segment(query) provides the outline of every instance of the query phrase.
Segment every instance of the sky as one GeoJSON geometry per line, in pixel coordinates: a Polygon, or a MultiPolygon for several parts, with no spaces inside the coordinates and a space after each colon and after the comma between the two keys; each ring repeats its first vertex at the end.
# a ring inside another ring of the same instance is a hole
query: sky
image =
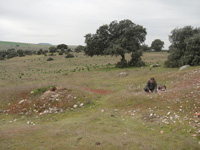
{"type": "Polygon", "coordinates": [[[147,34],[145,44],[150,46],[153,40],[159,39],[165,42],[164,48],[167,49],[170,44],[168,37],[173,29],[177,28],[181,28],[188,25],[195,27],[200,27],[200,0],[0,0],[0,41],[8,41],[30,43],[50,43],[54,45],[60,44],[75,45],[85,45],[84,40],[85,40],[84,36],[89,33],[94,34],[101,25],[108,24],[114,20],[121,21],[119,20],[129,19],[134,23],[142,26],[146,28],[147,34]]]}

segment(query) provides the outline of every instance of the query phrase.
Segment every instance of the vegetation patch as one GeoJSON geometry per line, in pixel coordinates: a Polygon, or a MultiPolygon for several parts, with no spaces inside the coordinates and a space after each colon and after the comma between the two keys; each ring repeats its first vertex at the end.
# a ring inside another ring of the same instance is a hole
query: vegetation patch
{"type": "Polygon", "coordinates": [[[31,94],[35,95],[40,94],[42,94],[49,90],[53,91],[56,87],[57,86],[54,85],[50,86],[44,87],[36,89],[35,88],[32,92],[31,90],[31,94]]]}

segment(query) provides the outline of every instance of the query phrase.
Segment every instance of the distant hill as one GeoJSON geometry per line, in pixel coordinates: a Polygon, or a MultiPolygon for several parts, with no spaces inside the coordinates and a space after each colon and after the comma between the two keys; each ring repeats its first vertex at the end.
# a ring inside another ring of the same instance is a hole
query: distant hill
{"type": "MultiPolygon", "coordinates": [[[[48,50],[50,46],[55,46],[57,45],[53,45],[49,43],[37,43],[39,44],[27,43],[14,42],[6,41],[0,41],[0,51],[11,49],[14,49],[19,50],[17,49],[26,50],[31,50],[36,51],[41,49],[46,50],[48,50]]],[[[68,45],[68,47],[73,49],[77,47],[77,45],[68,45]]]]}
{"type": "Polygon", "coordinates": [[[47,43],[38,43],[38,45],[46,45],[51,46],[53,44],[47,43]]]}
{"type": "Polygon", "coordinates": [[[4,50],[13,49],[19,50],[17,49],[26,50],[31,50],[36,51],[40,49],[48,50],[51,45],[51,43],[49,46],[49,42],[47,46],[47,44],[41,45],[43,44],[39,45],[40,44],[26,43],[15,42],[5,41],[0,41],[0,51],[4,50]]]}
{"type": "Polygon", "coordinates": [[[0,44],[3,45],[16,45],[14,46],[19,45],[30,45],[28,43],[24,43],[16,42],[4,41],[0,41],[0,44]]]}

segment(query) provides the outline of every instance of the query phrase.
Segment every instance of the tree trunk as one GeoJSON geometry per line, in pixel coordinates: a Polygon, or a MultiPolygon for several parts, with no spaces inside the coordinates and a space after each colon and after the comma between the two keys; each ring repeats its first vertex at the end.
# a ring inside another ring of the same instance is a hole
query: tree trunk
{"type": "Polygon", "coordinates": [[[125,55],[123,54],[120,56],[122,57],[120,62],[117,63],[116,67],[120,68],[127,67],[127,61],[125,59],[125,55]]]}
{"type": "Polygon", "coordinates": [[[124,62],[125,60],[125,55],[124,54],[120,56],[123,58],[121,58],[121,62],[124,62]]]}

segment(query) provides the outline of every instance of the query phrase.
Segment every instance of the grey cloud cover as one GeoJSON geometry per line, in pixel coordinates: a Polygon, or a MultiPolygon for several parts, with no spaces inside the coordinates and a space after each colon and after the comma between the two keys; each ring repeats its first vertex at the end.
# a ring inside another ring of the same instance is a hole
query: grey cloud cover
{"type": "Polygon", "coordinates": [[[141,25],[147,29],[146,44],[150,45],[154,39],[162,39],[165,43],[165,49],[170,45],[168,38],[168,36],[173,29],[177,27],[182,27],[187,25],[191,25],[195,27],[200,27],[200,21],[199,17],[200,11],[200,0],[124,0],[52,0],[0,0],[0,41],[10,41],[34,43],[47,42],[54,44],[58,44],[63,43],[73,45],[84,44],[84,35],[88,33],[94,33],[98,27],[104,24],[109,24],[111,21],[116,20],[130,19],[135,23],[141,25]]]}

